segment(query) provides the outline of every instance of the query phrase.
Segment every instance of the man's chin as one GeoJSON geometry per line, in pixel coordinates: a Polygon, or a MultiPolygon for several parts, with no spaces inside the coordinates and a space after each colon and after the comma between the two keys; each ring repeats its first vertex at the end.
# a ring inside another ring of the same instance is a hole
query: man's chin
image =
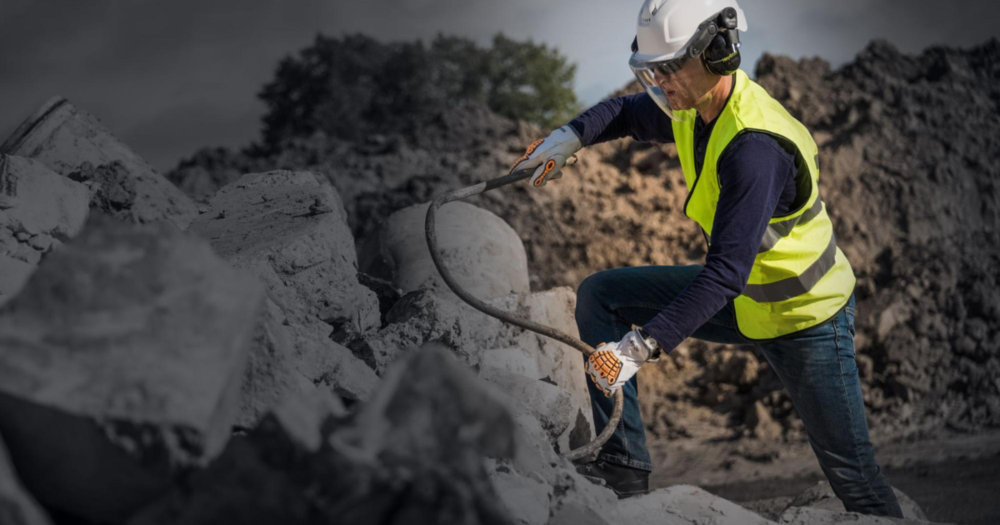
{"type": "Polygon", "coordinates": [[[668,93],[666,97],[670,107],[675,110],[681,111],[691,109],[692,105],[686,100],[684,100],[676,94],[672,95],[668,93]]]}

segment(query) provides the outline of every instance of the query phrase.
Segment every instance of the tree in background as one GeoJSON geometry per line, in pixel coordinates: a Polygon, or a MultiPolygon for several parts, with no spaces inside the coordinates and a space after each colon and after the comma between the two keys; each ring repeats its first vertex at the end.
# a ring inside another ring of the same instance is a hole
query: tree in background
{"type": "Polygon", "coordinates": [[[268,108],[263,120],[264,147],[268,149],[276,147],[286,138],[309,135],[317,131],[348,140],[374,133],[416,130],[457,101],[472,101],[485,104],[500,115],[536,123],[549,128],[559,125],[574,116],[580,107],[572,87],[576,69],[556,49],[530,41],[518,42],[501,35],[495,37],[490,48],[483,48],[464,38],[439,36],[426,47],[422,41],[384,44],[364,35],[350,35],[339,39],[318,35],[314,43],[279,62],[274,78],[258,94],[268,108]]]}
{"type": "Polygon", "coordinates": [[[495,37],[487,58],[484,62],[487,85],[487,105],[496,112],[507,117],[536,123],[548,128],[559,126],[574,117],[581,109],[572,87],[576,71],[576,64],[570,64],[554,49],[550,49],[545,45],[536,45],[532,41],[518,42],[507,38],[501,34],[495,37]]]}

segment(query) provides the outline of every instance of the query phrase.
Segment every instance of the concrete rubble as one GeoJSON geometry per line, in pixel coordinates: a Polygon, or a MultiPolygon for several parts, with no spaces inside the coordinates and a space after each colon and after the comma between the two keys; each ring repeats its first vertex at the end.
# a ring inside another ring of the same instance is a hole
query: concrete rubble
{"type": "Polygon", "coordinates": [[[88,215],[89,194],[84,186],[55,173],[39,162],[21,157],[0,154],[0,305],[16,295],[43,257],[81,230],[88,215]]]}
{"type": "Polygon", "coordinates": [[[36,160],[55,172],[87,185],[93,196],[93,205],[104,212],[131,222],[144,223],[167,219],[183,230],[198,213],[193,201],[119,140],[93,116],[61,97],[53,97],[26,119],[0,147],[0,154],[15,155],[36,160]]]}
{"type": "Polygon", "coordinates": [[[376,294],[359,282],[353,236],[347,227],[343,207],[337,194],[329,185],[320,184],[310,172],[273,171],[246,175],[220,190],[209,202],[209,209],[190,224],[190,230],[208,239],[217,253],[236,267],[252,272],[267,287],[267,304],[255,337],[245,385],[240,425],[249,427],[275,402],[289,392],[299,390],[308,384],[321,385],[349,399],[357,400],[369,397],[377,379],[374,372],[348,350],[330,339],[331,334],[363,334],[378,328],[380,323],[379,303],[376,294]]]}
{"type": "Polygon", "coordinates": [[[130,520],[131,525],[179,523],[345,523],[462,523],[511,524],[498,500],[481,457],[505,458],[513,453],[511,415],[447,349],[430,344],[402,359],[386,376],[378,393],[351,415],[331,409],[332,403],[306,399],[280,405],[245,438],[234,439],[221,458],[207,469],[195,475],[187,489],[174,492],[130,520]],[[262,483],[246,483],[246,479],[260,479],[262,483]]]}
{"type": "Polygon", "coordinates": [[[772,522],[736,504],[713,495],[697,487],[685,485],[679,485],[658,490],[646,495],[625,500],[619,505],[623,523],[645,523],[680,524],[711,523],[715,525],[768,525],[772,522]]]}
{"type": "Polygon", "coordinates": [[[212,252],[207,242],[166,223],[135,226],[96,216],[79,235],[45,260],[16,297],[0,309],[0,429],[24,483],[43,504],[95,520],[118,521],[166,488],[181,470],[203,465],[222,450],[238,410],[240,383],[254,321],[262,296],[260,286],[248,275],[236,272],[212,252]]]}
{"type": "MultiPolygon", "coordinates": [[[[515,293],[529,292],[527,262],[523,245],[517,233],[504,221],[492,213],[461,201],[445,204],[437,210],[435,222],[439,251],[446,266],[460,286],[474,296],[484,300],[515,293]]],[[[431,289],[452,300],[459,301],[443,281],[431,258],[425,235],[425,217],[429,204],[421,204],[394,212],[365,243],[359,254],[361,264],[360,269],[366,273],[389,280],[404,293],[421,289],[431,289]]]]}

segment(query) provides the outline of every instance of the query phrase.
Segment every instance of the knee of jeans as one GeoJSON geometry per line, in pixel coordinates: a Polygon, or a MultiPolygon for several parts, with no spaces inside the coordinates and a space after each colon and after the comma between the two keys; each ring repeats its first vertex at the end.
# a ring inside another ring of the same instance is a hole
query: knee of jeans
{"type": "Polygon", "coordinates": [[[603,308],[602,300],[606,286],[606,279],[602,271],[589,276],[582,281],[578,287],[577,291],[575,315],[577,319],[597,309],[603,308]]]}

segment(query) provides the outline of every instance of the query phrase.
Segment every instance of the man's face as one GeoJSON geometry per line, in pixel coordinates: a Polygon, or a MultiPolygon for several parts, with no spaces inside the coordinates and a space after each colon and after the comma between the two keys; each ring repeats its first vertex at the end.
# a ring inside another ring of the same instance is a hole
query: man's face
{"type": "Polygon", "coordinates": [[[687,61],[681,69],[671,75],[665,76],[656,73],[654,79],[667,97],[671,108],[678,110],[686,110],[694,108],[707,96],[708,92],[714,85],[717,79],[702,66],[701,59],[697,58],[687,61]]]}

